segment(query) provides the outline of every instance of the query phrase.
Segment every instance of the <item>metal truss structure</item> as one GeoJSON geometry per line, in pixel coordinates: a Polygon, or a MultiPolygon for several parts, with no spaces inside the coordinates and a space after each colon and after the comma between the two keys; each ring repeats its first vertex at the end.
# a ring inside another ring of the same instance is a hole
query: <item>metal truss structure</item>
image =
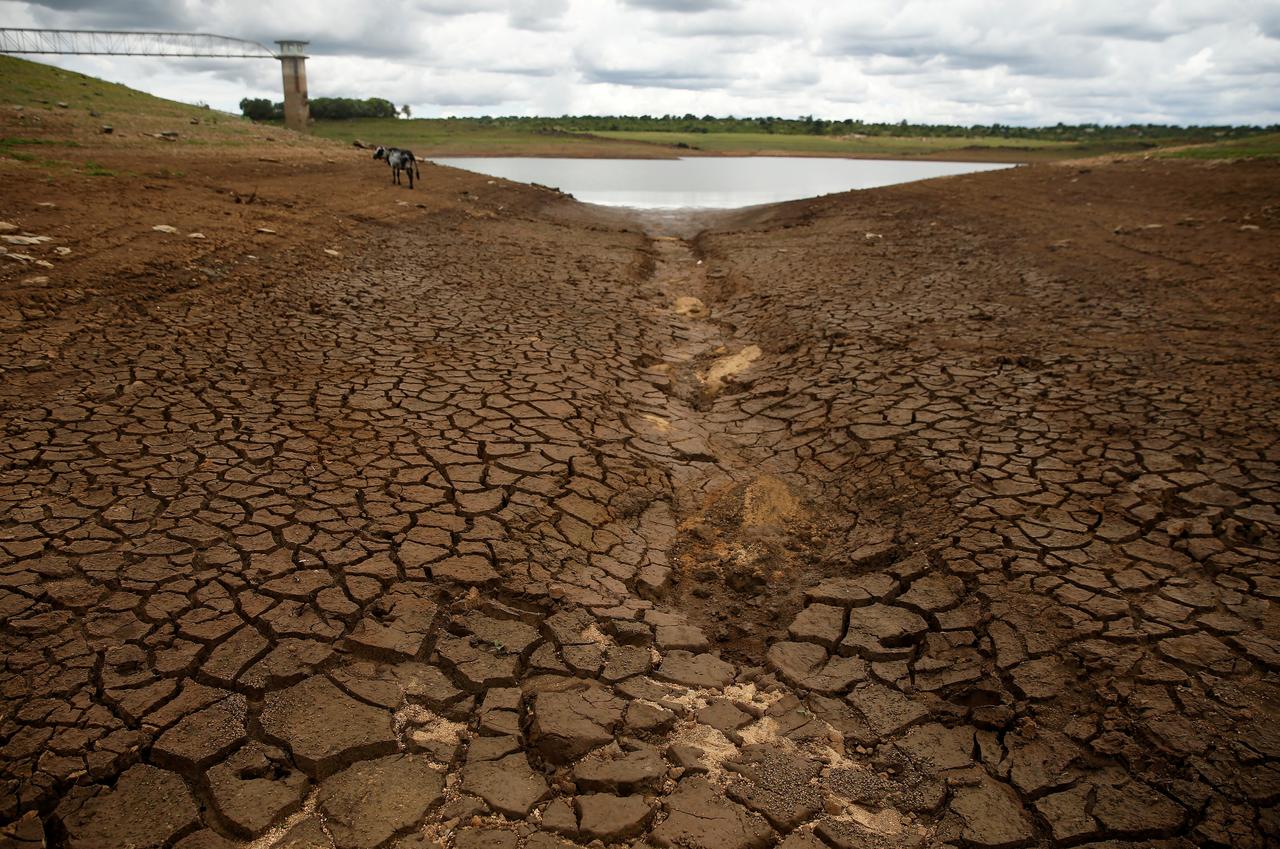
{"type": "Polygon", "coordinates": [[[279,58],[275,52],[260,43],[221,35],[197,33],[0,28],[0,53],[100,55],[222,58],[279,58]]]}

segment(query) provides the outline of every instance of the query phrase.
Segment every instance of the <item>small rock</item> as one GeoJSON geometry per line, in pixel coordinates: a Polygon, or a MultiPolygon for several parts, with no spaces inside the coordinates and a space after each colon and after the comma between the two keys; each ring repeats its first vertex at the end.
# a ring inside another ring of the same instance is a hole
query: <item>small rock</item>
{"type": "Polygon", "coordinates": [[[100,128],[100,132],[103,134],[111,134],[114,132],[114,128],[110,125],[102,125],[100,128]]]}
{"type": "Polygon", "coordinates": [[[204,233],[198,232],[193,232],[188,234],[188,238],[195,239],[205,239],[206,237],[204,233]]]}
{"type": "Polygon", "coordinates": [[[179,232],[177,228],[170,225],[156,225],[151,228],[155,231],[172,234],[179,232]]]}
{"type": "Polygon", "coordinates": [[[263,234],[269,234],[273,235],[277,232],[271,228],[263,227],[256,228],[256,232],[263,234]]]}

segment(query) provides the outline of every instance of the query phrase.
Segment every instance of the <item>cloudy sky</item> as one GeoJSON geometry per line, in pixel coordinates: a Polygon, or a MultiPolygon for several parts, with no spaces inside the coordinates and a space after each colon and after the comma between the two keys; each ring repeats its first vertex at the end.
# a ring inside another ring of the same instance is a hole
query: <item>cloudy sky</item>
{"type": "MultiPolygon", "coordinates": [[[[121,0],[0,1],[0,26],[209,32],[261,41],[289,38],[310,40],[309,93],[315,96],[380,96],[411,107],[415,116],[469,115],[652,114],[768,115],[958,123],[1052,124],[1061,121],[1280,124],[1280,0],[616,0],[121,0]]],[[[280,97],[279,65],[269,60],[160,59],[48,56],[39,58],[169,97],[235,111],[244,96],[280,97]]]]}

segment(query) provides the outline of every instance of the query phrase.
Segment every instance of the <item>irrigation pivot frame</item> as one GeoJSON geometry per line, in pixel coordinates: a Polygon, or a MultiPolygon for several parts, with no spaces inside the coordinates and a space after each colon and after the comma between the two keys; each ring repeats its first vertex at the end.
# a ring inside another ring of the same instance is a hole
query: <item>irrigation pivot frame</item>
{"type": "Polygon", "coordinates": [[[299,131],[306,131],[309,118],[305,68],[305,41],[276,41],[281,46],[278,52],[254,41],[207,33],[0,28],[0,53],[14,54],[92,55],[203,58],[266,58],[280,60],[282,68],[286,126],[299,131]]]}
{"type": "Polygon", "coordinates": [[[15,53],[223,58],[277,58],[276,53],[260,43],[216,34],[168,32],[0,28],[0,53],[15,53]]]}

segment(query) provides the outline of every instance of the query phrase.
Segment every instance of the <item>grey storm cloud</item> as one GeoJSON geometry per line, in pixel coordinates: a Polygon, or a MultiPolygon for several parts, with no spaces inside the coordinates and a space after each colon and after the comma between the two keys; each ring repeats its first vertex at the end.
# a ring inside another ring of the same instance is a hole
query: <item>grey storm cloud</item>
{"type": "Polygon", "coordinates": [[[569,0],[514,0],[507,9],[508,19],[512,27],[519,30],[540,31],[557,31],[563,28],[565,14],[569,9],[569,0]]]}
{"type": "MultiPolygon", "coordinates": [[[[380,96],[413,106],[414,115],[612,113],[779,115],[821,114],[827,117],[972,123],[1053,123],[1064,121],[1275,124],[1280,116],[1280,0],[1043,0],[862,0],[850,4],[821,0],[377,0],[312,0],[305,4],[280,0],[0,0],[5,25],[89,29],[139,29],[212,32],[267,43],[283,38],[310,40],[309,78],[313,96],[380,96]]],[[[44,58],[171,97],[233,109],[243,96],[278,97],[279,69],[271,63],[76,57],[44,58]]]]}
{"type": "Polygon", "coordinates": [[[740,6],[740,0],[623,0],[624,4],[633,8],[644,9],[666,12],[693,13],[704,12],[710,10],[735,8],[740,6]]]}

